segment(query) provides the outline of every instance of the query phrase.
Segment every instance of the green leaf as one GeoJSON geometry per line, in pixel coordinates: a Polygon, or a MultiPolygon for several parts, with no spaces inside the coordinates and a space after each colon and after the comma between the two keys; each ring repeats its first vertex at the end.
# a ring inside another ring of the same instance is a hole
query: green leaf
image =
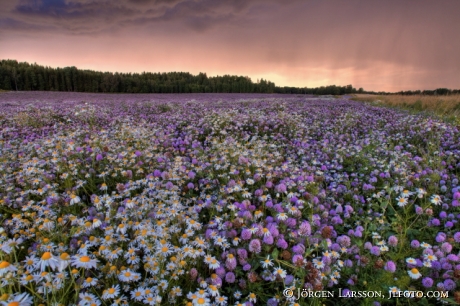
{"type": "Polygon", "coordinates": [[[271,255],[273,258],[273,259],[277,260],[279,255],[279,253],[278,249],[274,249],[271,255]]]}

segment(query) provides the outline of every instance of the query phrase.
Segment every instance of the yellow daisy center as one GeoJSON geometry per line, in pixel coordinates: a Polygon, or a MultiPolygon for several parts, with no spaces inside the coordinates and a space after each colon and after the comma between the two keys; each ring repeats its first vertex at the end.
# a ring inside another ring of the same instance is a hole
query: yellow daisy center
{"type": "Polygon", "coordinates": [[[42,255],[41,259],[44,260],[48,260],[52,258],[52,256],[50,252],[46,252],[42,255]]]}
{"type": "Polygon", "coordinates": [[[10,266],[10,263],[5,261],[4,261],[0,263],[0,269],[4,269],[10,266]]]}

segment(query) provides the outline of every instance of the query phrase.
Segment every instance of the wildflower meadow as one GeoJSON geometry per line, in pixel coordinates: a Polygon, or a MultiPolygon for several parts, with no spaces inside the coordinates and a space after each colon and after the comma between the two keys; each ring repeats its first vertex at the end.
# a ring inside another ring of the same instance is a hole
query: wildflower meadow
{"type": "Polygon", "coordinates": [[[460,127],[428,116],[369,105],[346,99],[322,99],[301,95],[213,94],[153,95],[57,93],[43,92],[0,92],[0,302],[4,305],[402,305],[454,305],[460,302],[460,173],[460,127]],[[310,292],[331,292],[335,297],[316,295],[297,299],[297,292],[304,289],[310,292]],[[421,291],[423,296],[392,298],[390,292],[421,291]],[[363,297],[351,296],[351,292],[383,292],[363,297]],[[428,296],[429,292],[443,292],[442,296],[428,296]],[[294,290],[294,295],[286,296],[286,289],[294,290]]]}

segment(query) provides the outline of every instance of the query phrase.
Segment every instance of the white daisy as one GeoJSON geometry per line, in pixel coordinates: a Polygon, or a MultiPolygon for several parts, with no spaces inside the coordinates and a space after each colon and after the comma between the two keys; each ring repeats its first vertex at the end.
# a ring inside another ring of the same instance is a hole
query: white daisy
{"type": "Polygon", "coordinates": [[[406,263],[413,265],[416,265],[417,263],[417,262],[414,258],[410,257],[406,259],[406,263]]]}
{"type": "Polygon", "coordinates": [[[413,279],[417,279],[421,277],[422,276],[418,270],[419,269],[413,268],[412,269],[408,271],[409,276],[413,279]]]}
{"type": "Polygon", "coordinates": [[[83,282],[82,287],[85,288],[92,287],[96,285],[98,280],[97,278],[93,278],[90,277],[86,278],[83,282]]]}
{"type": "Polygon", "coordinates": [[[406,197],[401,197],[403,196],[396,198],[397,202],[397,205],[400,207],[405,207],[403,206],[407,205],[408,202],[406,197]]]}
{"type": "Polygon", "coordinates": [[[88,256],[84,255],[85,256],[73,256],[71,261],[73,266],[77,268],[86,268],[84,269],[96,268],[98,260],[96,259],[92,259],[88,256]]]}
{"type": "Polygon", "coordinates": [[[419,198],[423,198],[423,196],[427,193],[424,189],[420,188],[419,187],[416,191],[417,193],[417,197],[419,198]]]}
{"type": "Polygon", "coordinates": [[[2,302],[3,305],[20,306],[29,306],[33,304],[33,298],[27,293],[17,293],[13,295],[12,299],[10,299],[6,302],[2,302]]]}
{"type": "Polygon", "coordinates": [[[273,263],[271,259],[269,258],[270,256],[268,255],[266,259],[262,261],[259,262],[262,264],[263,268],[267,268],[274,265],[273,264],[273,263]]]}
{"type": "Polygon", "coordinates": [[[17,268],[13,265],[6,261],[2,261],[0,264],[0,276],[2,276],[9,272],[12,272],[17,271],[17,268]]]}
{"type": "Polygon", "coordinates": [[[433,195],[430,199],[431,203],[433,203],[435,205],[439,205],[443,202],[442,201],[440,196],[435,194],[436,195],[433,195]]]}
{"type": "Polygon", "coordinates": [[[70,197],[71,201],[70,199],[70,205],[73,205],[79,203],[81,201],[80,197],[74,194],[71,194],[70,197]]]}
{"type": "Polygon", "coordinates": [[[280,276],[281,278],[285,278],[287,274],[287,272],[283,269],[282,269],[279,267],[273,271],[273,275],[276,276],[280,276]]]}
{"type": "Polygon", "coordinates": [[[145,291],[141,288],[140,288],[133,290],[131,293],[131,299],[133,299],[137,301],[141,301],[143,299],[144,295],[143,291],[145,291]]]}
{"type": "Polygon", "coordinates": [[[407,198],[414,194],[415,193],[408,191],[410,190],[404,190],[401,192],[401,196],[407,198]]]}
{"type": "Polygon", "coordinates": [[[54,270],[59,267],[59,260],[50,252],[44,252],[42,256],[37,263],[36,267],[39,268],[42,272],[45,271],[46,268],[49,267],[53,270],[54,270]]]}
{"type": "Polygon", "coordinates": [[[102,299],[112,299],[116,297],[120,294],[120,287],[118,284],[115,286],[113,286],[103,291],[102,299]]]}

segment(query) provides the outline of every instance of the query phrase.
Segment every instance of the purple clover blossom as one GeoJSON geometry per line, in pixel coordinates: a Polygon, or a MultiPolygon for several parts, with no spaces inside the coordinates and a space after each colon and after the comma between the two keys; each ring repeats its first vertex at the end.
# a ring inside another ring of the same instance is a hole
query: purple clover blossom
{"type": "Polygon", "coordinates": [[[304,259],[302,255],[298,254],[295,254],[292,258],[292,262],[294,265],[298,262],[299,262],[303,263],[304,259]]]}
{"type": "Polygon", "coordinates": [[[384,269],[389,272],[394,273],[396,270],[396,264],[392,261],[388,261],[385,265],[384,269]]]}
{"type": "Polygon", "coordinates": [[[376,256],[379,256],[380,254],[380,248],[378,246],[374,246],[370,249],[370,253],[376,256]]]}
{"type": "Polygon", "coordinates": [[[236,279],[235,274],[232,272],[227,272],[225,276],[225,281],[229,283],[234,283],[236,279]]]}
{"type": "Polygon", "coordinates": [[[346,259],[344,262],[344,266],[349,268],[353,267],[353,261],[349,259],[346,259]]]}
{"type": "Polygon", "coordinates": [[[460,243],[460,232],[456,232],[453,237],[455,241],[455,242],[460,243]]]}
{"type": "Polygon", "coordinates": [[[228,256],[225,263],[225,267],[230,271],[232,271],[236,268],[237,264],[237,261],[235,257],[231,254],[230,255],[232,256],[228,256]]]}
{"type": "Polygon", "coordinates": [[[267,235],[269,236],[264,236],[263,240],[263,244],[264,243],[268,245],[272,245],[274,242],[273,236],[271,235],[267,235]]]}
{"type": "Polygon", "coordinates": [[[432,269],[437,270],[437,271],[441,270],[442,266],[440,262],[438,261],[432,261],[431,263],[432,269]]]}
{"type": "Polygon", "coordinates": [[[434,281],[429,277],[426,277],[422,279],[422,284],[425,288],[429,288],[433,286],[434,281]]]}
{"type": "Polygon", "coordinates": [[[284,249],[286,249],[288,247],[288,243],[282,238],[280,239],[278,239],[277,244],[276,242],[277,247],[284,249]]]}
{"type": "Polygon", "coordinates": [[[248,229],[243,229],[241,233],[241,238],[244,240],[250,240],[252,236],[252,234],[250,230],[248,229]]]}
{"type": "Polygon", "coordinates": [[[292,251],[296,254],[303,254],[305,251],[305,246],[301,244],[297,244],[299,245],[295,245],[292,249],[292,251]]]}
{"type": "Polygon", "coordinates": [[[450,243],[446,242],[444,242],[441,246],[441,248],[444,252],[449,253],[452,251],[452,245],[450,243]]]}
{"type": "Polygon", "coordinates": [[[193,279],[191,280],[195,280],[197,278],[198,274],[198,272],[196,268],[192,268],[189,273],[191,278],[193,279]]]}
{"type": "Polygon", "coordinates": [[[251,269],[251,265],[249,264],[245,264],[243,267],[243,271],[249,271],[251,269]]]}
{"type": "Polygon", "coordinates": [[[259,239],[253,239],[249,244],[249,251],[257,254],[261,252],[261,243],[259,239]]]}
{"type": "Polygon", "coordinates": [[[331,248],[331,250],[339,252],[340,250],[341,252],[341,246],[337,243],[333,243],[330,248],[331,248]]]}
{"type": "Polygon", "coordinates": [[[398,243],[398,239],[397,237],[392,235],[392,237],[391,235],[388,239],[388,244],[393,247],[396,247],[398,243]]]}
{"type": "Polygon", "coordinates": [[[411,243],[411,247],[414,248],[419,248],[420,246],[420,245],[419,241],[415,240],[412,240],[411,243]]]}
{"type": "Polygon", "coordinates": [[[220,278],[224,278],[224,277],[226,273],[226,272],[225,268],[221,267],[220,267],[216,269],[215,272],[220,278]]]}
{"type": "Polygon", "coordinates": [[[282,183],[278,185],[275,188],[277,192],[281,193],[285,193],[287,190],[286,185],[282,183]]]}
{"type": "Polygon", "coordinates": [[[452,269],[452,265],[450,263],[446,262],[445,262],[441,265],[442,269],[446,270],[450,270],[452,269]]]}
{"type": "Polygon", "coordinates": [[[444,289],[450,291],[455,290],[457,286],[455,282],[451,279],[447,279],[443,282],[444,286],[444,289]]]}
{"type": "Polygon", "coordinates": [[[279,213],[285,212],[284,211],[284,210],[281,204],[275,204],[273,208],[279,213]]]}
{"type": "Polygon", "coordinates": [[[436,237],[436,241],[439,243],[444,242],[446,239],[446,234],[442,232],[439,232],[436,237]]]}
{"type": "MultiPolygon", "coordinates": [[[[268,226],[269,231],[270,231],[271,236],[276,237],[280,236],[279,235],[279,231],[276,226],[275,224],[272,224],[268,226]]],[[[268,219],[267,217],[267,223],[268,221],[269,217],[268,219]]]]}
{"type": "Polygon", "coordinates": [[[285,222],[288,227],[293,228],[295,227],[297,222],[296,219],[292,218],[288,218],[285,222]]]}
{"type": "Polygon", "coordinates": [[[311,235],[311,227],[308,221],[303,221],[299,227],[299,235],[303,236],[307,236],[311,235]]]}
{"type": "Polygon", "coordinates": [[[437,258],[441,258],[445,257],[445,255],[443,251],[439,250],[438,250],[433,254],[436,255],[437,258]]]}
{"type": "MultiPolygon", "coordinates": [[[[453,199],[456,200],[460,200],[460,191],[456,191],[453,196],[453,199]]],[[[458,184],[458,179],[457,182],[458,184]]]]}
{"type": "Polygon", "coordinates": [[[285,285],[289,286],[294,280],[294,276],[289,274],[287,275],[286,276],[284,280],[285,285]]]}
{"type": "Polygon", "coordinates": [[[238,256],[242,259],[246,259],[248,256],[248,254],[246,250],[247,249],[243,249],[241,248],[237,250],[237,252],[238,256]]]}

